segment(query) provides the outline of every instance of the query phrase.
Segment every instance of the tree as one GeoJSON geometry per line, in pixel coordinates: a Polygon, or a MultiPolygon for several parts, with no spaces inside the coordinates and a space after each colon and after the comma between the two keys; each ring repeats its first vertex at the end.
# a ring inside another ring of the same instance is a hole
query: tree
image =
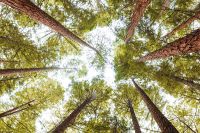
{"type": "Polygon", "coordinates": [[[14,114],[22,111],[28,109],[26,108],[30,108],[28,107],[31,106],[30,102],[31,103],[35,101],[33,100],[30,101],[19,106],[4,112],[0,114],[0,118],[1,118],[14,114]],[[29,106],[27,107],[26,106],[27,104],[29,106]]]}
{"type": "Polygon", "coordinates": [[[142,89],[138,86],[134,80],[133,78],[132,80],[134,84],[136,89],[141,96],[143,100],[146,104],[150,112],[154,118],[162,132],[165,133],[178,133],[177,129],[172,125],[170,121],[166,118],[154,104],[151,100],[142,89]]]}
{"type": "Polygon", "coordinates": [[[170,32],[165,35],[164,37],[169,37],[178,31],[184,29],[185,28],[195,20],[199,19],[200,17],[200,11],[197,11],[194,16],[190,17],[190,18],[183,22],[175,28],[170,32]]]}
{"type": "Polygon", "coordinates": [[[130,99],[128,99],[128,107],[129,107],[132,119],[132,121],[135,131],[135,133],[141,133],[140,127],[135,114],[134,110],[132,106],[132,103],[130,99]]]}
{"type": "Polygon", "coordinates": [[[66,28],[53,18],[39,8],[35,5],[29,0],[14,0],[16,1],[10,0],[1,0],[1,2],[6,3],[4,4],[8,5],[13,8],[20,11],[25,13],[26,14],[30,17],[37,21],[41,22],[42,24],[46,25],[53,30],[70,39],[74,40],[74,41],[86,46],[90,48],[96,52],[100,55],[100,54],[97,50],[81,39],[66,28]]]}
{"type": "Polygon", "coordinates": [[[139,59],[139,61],[143,61],[152,60],[160,58],[166,58],[170,56],[180,55],[185,54],[196,52],[198,52],[200,49],[200,29],[198,29],[196,30],[182,38],[179,39],[167,44],[167,45],[159,49],[144,56],[139,59]]]}
{"type": "Polygon", "coordinates": [[[67,128],[68,126],[69,128],[70,124],[73,124],[75,120],[75,119],[79,113],[83,110],[83,108],[91,102],[96,98],[96,95],[94,91],[93,95],[88,98],[80,105],[66,118],[51,132],[55,133],[59,133],[64,132],[67,128]]]}
{"type": "Polygon", "coordinates": [[[136,3],[136,4],[131,17],[131,22],[129,27],[128,28],[127,35],[125,41],[127,43],[129,42],[131,38],[134,33],[135,29],[137,26],[145,11],[149,4],[150,4],[151,0],[137,0],[136,3]]]}
{"type": "Polygon", "coordinates": [[[48,71],[63,69],[64,68],[50,67],[45,67],[47,68],[43,67],[45,68],[29,68],[15,69],[0,69],[0,75],[5,76],[7,76],[15,74],[20,74],[32,72],[48,71]]]}
{"type": "Polygon", "coordinates": [[[181,83],[190,87],[197,90],[200,90],[200,84],[196,83],[192,80],[185,79],[177,76],[172,75],[168,75],[166,74],[164,75],[171,79],[181,83]]]}

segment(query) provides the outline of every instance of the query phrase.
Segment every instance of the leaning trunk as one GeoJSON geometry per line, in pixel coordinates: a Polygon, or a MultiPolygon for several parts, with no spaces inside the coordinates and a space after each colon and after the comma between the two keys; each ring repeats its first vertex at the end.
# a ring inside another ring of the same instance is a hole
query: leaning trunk
{"type": "Polygon", "coordinates": [[[200,91],[200,84],[193,82],[195,81],[190,80],[186,80],[186,79],[175,76],[166,75],[168,76],[168,77],[176,81],[188,86],[194,89],[196,89],[200,91]]]}
{"type": "Polygon", "coordinates": [[[166,35],[163,37],[168,37],[172,35],[176,32],[181,30],[185,28],[195,20],[196,20],[200,19],[200,11],[199,11],[197,12],[196,12],[194,16],[191,17],[182,23],[170,32],[166,35]]]}
{"type": "Polygon", "coordinates": [[[49,67],[45,68],[29,68],[15,69],[0,69],[0,75],[3,76],[7,76],[17,74],[21,74],[27,73],[31,72],[29,73],[33,72],[48,71],[60,69],[63,69],[61,68],[52,67],[49,67]]]}
{"type": "Polygon", "coordinates": [[[133,78],[132,80],[133,82],[137,91],[138,91],[141,96],[143,100],[147,106],[149,110],[156,122],[163,133],[178,133],[177,129],[173,126],[171,122],[164,116],[156,106],[146,94],[135,82],[133,78]]]}
{"type": "Polygon", "coordinates": [[[128,29],[127,34],[125,41],[127,43],[129,42],[134,33],[135,29],[137,26],[144,13],[146,9],[150,3],[151,0],[137,0],[136,5],[132,14],[131,21],[130,25],[128,29]]]}
{"type": "Polygon", "coordinates": [[[71,39],[76,42],[78,42],[78,43],[86,46],[92,49],[98,53],[99,55],[99,52],[94,48],[84,41],[70,31],[66,28],[60,23],[45,12],[42,10],[29,0],[0,0],[0,2],[2,2],[9,6],[26,14],[33,19],[47,26],[53,30],[67,38],[71,39]]]}
{"type": "Polygon", "coordinates": [[[139,61],[143,61],[152,60],[160,58],[166,58],[170,56],[173,56],[186,54],[194,52],[196,52],[200,51],[200,29],[198,29],[193,32],[189,34],[184,37],[177,40],[168,44],[160,49],[150,53],[140,58],[139,61]]]}
{"type": "Polygon", "coordinates": [[[73,124],[76,118],[84,108],[85,106],[92,102],[93,99],[95,99],[95,96],[94,95],[88,98],[79,106],[66,118],[51,132],[54,133],[62,133],[72,124],[73,124]]]}
{"type": "Polygon", "coordinates": [[[24,110],[28,108],[33,101],[34,103],[34,100],[32,100],[19,106],[9,110],[0,114],[0,118],[2,118],[10,115],[15,114],[24,110]],[[27,107],[25,106],[30,105],[27,107]]]}
{"type": "Polygon", "coordinates": [[[128,102],[128,106],[131,114],[133,126],[134,126],[135,133],[141,133],[140,127],[137,119],[135,114],[134,109],[133,109],[131,100],[129,98],[128,102]]]}

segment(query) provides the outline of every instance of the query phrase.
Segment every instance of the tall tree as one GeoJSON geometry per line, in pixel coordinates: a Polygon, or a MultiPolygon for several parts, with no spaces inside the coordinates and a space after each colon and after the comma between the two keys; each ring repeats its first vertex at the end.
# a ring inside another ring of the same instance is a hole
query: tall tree
{"type": "Polygon", "coordinates": [[[131,22],[128,28],[127,35],[125,41],[127,43],[129,42],[134,33],[135,29],[137,26],[145,11],[149,4],[150,4],[151,0],[137,0],[136,3],[135,7],[132,14],[131,21],[131,22]]]}
{"type": "Polygon", "coordinates": [[[181,83],[190,87],[197,90],[200,90],[200,84],[194,82],[193,80],[185,79],[184,78],[172,75],[169,75],[165,74],[165,76],[169,77],[171,79],[181,83]]]}
{"type": "Polygon", "coordinates": [[[64,68],[50,67],[45,67],[43,68],[29,68],[15,69],[0,69],[0,75],[3,76],[7,76],[15,74],[20,74],[32,72],[48,71],[63,69],[64,68]]]}
{"type": "Polygon", "coordinates": [[[152,60],[160,58],[166,58],[170,56],[180,55],[182,54],[186,54],[194,52],[196,52],[200,51],[200,29],[198,29],[196,30],[182,38],[179,39],[167,44],[167,45],[159,49],[144,56],[139,59],[139,61],[143,61],[152,60]]]}
{"type": "Polygon", "coordinates": [[[185,21],[183,22],[175,28],[170,32],[165,35],[164,37],[169,37],[178,31],[179,31],[185,28],[195,20],[196,20],[200,19],[200,11],[198,11],[194,14],[196,15],[194,15],[185,21]]]}
{"type": "Polygon", "coordinates": [[[128,107],[129,107],[132,119],[132,121],[135,131],[135,133],[141,133],[140,127],[137,119],[133,108],[132,103],[130,99],[128,99],[128,107]]]}
{"type": "Polygon", "coordinates": [[[74,41],[86,46],[90,48],[96,52],[100,55],[100,54],[97,49],[96,49],[84,41],[74,34],[69,30],[66,28],[60,23],[52,17],[38,7],[32,2],[29,0],[1,0],[0,2],[2,2],[9,6],[26,14],[30,17],[37,21],[42,23],[43,24],[47,26],[53,30],[70,39],[74,40],[74,41]]]}
{"type": "Polygon", "coordinates": [[[14,114],[22,111],[28,108],[29,108],[30,105],[31,107],[31,103],[35,101],[33,100],[30,101],[19,106],[11,109],[0,114],[0,118],[1,118],[14,114]],[[27,106],[28,104],[28,107],[27,106]]]}
{"type": "Polygon", "coordinates": [[[146,104],[150,112],[157,123],[159,127],[163,133],[178,133],[177,129],[173,126],[171,122],[164,116],[156,106],[146,94],[136,83],[133,78],[132,81],[134,84],[136,89],[140,94],[143,100],[146,104]]]}
{"type": "Polygon", "coordinates": [[[73,124],[76,118],[84,108],[85,106],[92,102],[92,99],[93,101],[96,97],[96,95],[94,92],[91,97],[90,95],[90,97],[85,99],[85,101],[74,110],[68,117],[63,120],[65,121],[63,121],[51,132],[56,133],[62,133],[71,125],[69,124],[73,124]]]}

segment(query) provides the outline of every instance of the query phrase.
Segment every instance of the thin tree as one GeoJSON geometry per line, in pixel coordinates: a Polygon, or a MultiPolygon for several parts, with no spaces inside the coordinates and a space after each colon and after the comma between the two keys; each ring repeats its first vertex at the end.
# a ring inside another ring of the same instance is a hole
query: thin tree
{"type": "Polygon", "coordinates": [[[28,73],[31,72],[29,73],[33,72],[48,71],[57,70],[62,69],[66,69],[64,68],[50,67],[46,67],[42,68],[28,68],[14,69],[0,69],[0,76],[7,76],[17,74],[21,74],[28,73]]]}
{"type": "Polygon", "coordinates": [[[38,7],[32,2],[29,0],[0,0],[0,2],[2,2],[7,5],[26,14],[33,19],[47,26],[53,30],[67,38],[72,39],[72,40],[88,47],[95,51],[96,53],[100,55],[99,51],[93,47],[91,46],[87,43],[74,34],[68,29],[66,28],[60,23],[52,17],[38,7]]]}
{"type": "Polygon", "coordinates": [[[0,114],[0,118],[1,118],[12,115],[13,114],[15,114],[24,110],[30,107],[32,102],[34,102],[34,100],[32,100],[19,106],[9,110],[0,114]]]}
{"type": "Polygon", "coordinates": [[[10,60],[0,59],[0,63],[17,63],[19,61],[10,60]]]}
{"type": "Polygon", "coordinates": [[[157,59],[162,58],[166,58],[170,56],[173,56],[186,54],[200,51],[200,29],[198,29],[196,30],[182,38],[176,40],[159,49],[144,56],[139,59],[139,61],[144,61],[157,59]]]}
{"type": "Polygon", "coordinates": [[[184,78],[172,75],[164,74],[166,76],[171,79],[183,84],[188,86],[192,88],[200,91],[200,84],[196,83],[192,80],[184,79],[184,78]]]}
{"type": "Polygon", "coordinates": [[[94,93],[93,92],[92,96],[88,97],[90,98],[85,99],[85,101],[74,110],[69,116],[64,119],[64,121],[63,121],[54,129],[53,129],[52,133],[62,133],[72,124],[73,124],[76,118],[86,106],[87,105],[91,103],[96,97],[96,94],[94,93]]]}
{"type": "Polygon", "coordinates": [[[172,124],[162,113],[151,100],[143,90],[138,86],[134,80],[133,78],[132,81],[134,84],[137,91],[138,91],[146,105],[153,117],[156,122],[161,130],[161,132],[166,133],[178,133],[177,129],[172,125],[172,124]]]}
{"type": "Polygon", "coordinates": [[[125,39],[125,43],[128,43],[133,35],[136,27],[138,26],[138,24],[144,13],[149,4],[150,4],[151,0],[137,0],[136,3],[136,4],[131,17],[131,22],[128,28],[127,34],[125,39]]]}
{"type": "Polygon", "coordinates": [[[141,133],[141,130],[137,119],[133,108],[132,103],[130,99],[128,99],[128,106],[131,114],[133,126],[134,126],[135,133],[141,133]]]}
{"type": "Polygon", "coordinates": [[[189,25],[195,20],[196,20],[200,19],[200,11],[198,11],[194,14],[196,15],[194,15],[185,21],[183,22],[175,28],[170,32],[163,37],[164,38],[169,37],[174,34],[178,31],[179,31],[185,28],[189,25]]]}

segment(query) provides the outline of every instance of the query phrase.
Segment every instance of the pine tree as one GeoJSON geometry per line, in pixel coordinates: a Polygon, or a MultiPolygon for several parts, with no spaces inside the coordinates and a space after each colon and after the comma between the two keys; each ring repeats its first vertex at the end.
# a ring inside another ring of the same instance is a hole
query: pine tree
{"type": "Polygon", "coordinates": [[[182,38],[179,39],[167,44],[167,45],[161,48],[160,49],[150,53],[140,58],[139,61],[143,61],[152,60],[160,58],[166,58],[170,56],[172,56],[186,54],[194,52],[198,52],[200,49],[200,29],[198,29],[196,30],[182,38]]]}
{"type": "Polygon", "coordinates": [[[137,0],[136,3],[135,7],[132,14],[131,21],[131,22],[128,28],[127,35],[125,41],[127,43],[128,43],[132,37],[134,33],[135,29],[137,26],[145,11],[149,4],[150,4],[151,0],[137,0]]]}
{"type": "Polygon", "coordinates": [[[190,17],[190,18],[183,22],[175,28],[170,32],[163,37],[169,37],[179,31],[185,28],[195,20],[196,20],[200,19],[200,11],[197,11],[194,16],[190,17]]]}
{"type": "Polygon", "coordinates": [[[181,83],[188,86],[192,88],[200,91],[200,84],[196,83],[192,80],[184,79],[184,78],[172,75],[165,74],[165,76],[166,76],[171,79],[181,83]]]}
{"type": "Polygon", "coordinates": [[[32,102],[34,102],[34,100],[32,100],[19,106],[9,110],[2,113],[0,113],[0,118],[1,118],[12,115],[13,114],[15,114],[24,110],[25,110],[30,107],[32,102]]]}
{"type": "Polygon", "coordinates": [[[132,103],[130,99],[128,99],[128,106],[131,114],[133,126],[134,126],[135,133],[141,133],[140,127],[137,119],[133,108],[132,103]]]}
{"type": "Polygon", "coordinates": [[[73,40],[74,41],[86,46],[90,48],[96,52],[100,55],[99,51],[84,41],[74,34],[69,30],[66,28],[60,23],[52,17],[42,10],[29,0],[1,0],[1,2],[5,3],[7,5],[26,14],[30,17],[37,21],[42,23],[43,24],[47,26],[53,30],[59,33],[65,37],[73,40]]]}
{"type": "Polygon", "coordinates": [[[94,93],[93,92],[92,96],[88,97],[90,98],[85,99],[85,101],[80,105],[67,117],[54,129],[53,130],[52,132],[55,133],[62,133],[72,124],[73,124],[76,118],[85,107],[87,105],[91,103],[93,99],[94,100],[96,98],[96,94],[94,93]]]}
{"type": "Polygon", "coordinates": [[[0,69],[0,75],[3,76],[7,76],[15,74],[20,74],[35,72],[45,71],[49,71],[63,69],[65,68],[50,67],[45,67],[43,68],[28,68],[14,69],[0,69]]]}
{"type": "Polygon", "coordinates": [[[163,133],[178,133],[177,129],[173,126],[171,122],[164,116],[156,106],[146,94],[136,83],[133,78],[132,80],[133,82],[137,91],[138,91],[141,96],[143,100],[147,106],[154,119],[157,123],[159,127],[163,133]]]}

